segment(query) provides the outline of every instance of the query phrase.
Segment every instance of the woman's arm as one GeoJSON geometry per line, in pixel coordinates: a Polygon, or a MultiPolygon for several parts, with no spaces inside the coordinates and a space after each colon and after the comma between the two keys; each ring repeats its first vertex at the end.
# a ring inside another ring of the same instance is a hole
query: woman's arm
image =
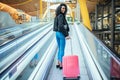
{"type": "Polygon", "coordinates": [[[69,35],[68,32],[64,27],[65,23],[65,19],[63,15],[61,14],[59,15],[58,16],[58,31],[62,32],[65,36],[65,37],[69,35]]]}
{"type": "Polygon", "coordinates": [[[63,28],[64,24],[64,17],[61,13],[59,16],[58,14],[58,27],[60,31],[64,30],[64,26],[63,28]]]}

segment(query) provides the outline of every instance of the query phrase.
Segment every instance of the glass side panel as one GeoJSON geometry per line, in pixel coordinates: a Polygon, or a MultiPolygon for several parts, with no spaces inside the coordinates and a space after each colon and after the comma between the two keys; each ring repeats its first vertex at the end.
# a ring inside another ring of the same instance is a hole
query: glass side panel
{"type": "Polygon", "coordinates": [[[99,40],[88,30],[82,25],[80,24],[78,24],[80,28],[80,30],[83,34],[81,35],[83,35],[87,45],[89,49],[94,56],[95,60],[99,63],[99,65],[103,71],[106,77],[109,79],[111,78],[120,79],[120,59],[118,59],[118,57],[114,55],[115,54],[111,51],[99,40]]]}
{"type": "Polygon", "coordinates": [[[43,23],[35,22],[37,23],[33,22],[35,23],[30,22],[32,23],[27,23],[21,24],[14,26],[13,26],[9,28],[0,29],[0,46],[1,46],[17,38],[29,33],[34,31],[45,25],[45,23],[43,23]]]}

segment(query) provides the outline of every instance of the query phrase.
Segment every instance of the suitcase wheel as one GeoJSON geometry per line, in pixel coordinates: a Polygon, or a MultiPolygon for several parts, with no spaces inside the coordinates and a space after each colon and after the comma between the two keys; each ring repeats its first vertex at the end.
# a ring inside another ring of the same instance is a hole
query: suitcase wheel
{"type": "MultiPolygon", "coordinates": [[[[80,76],[78,76],[77,79],[73,79],[74,80],[79,80],[80,78],[80,76]]],[[[70,79],[68,79],[65,77],[63,77],[63,80],[68,80],[70,79]]],[[[71,80],[72,80],[71,78],[70,80],[71,80]]]]}
{"type": "Polygon", "coordinates": [[[66,80],[65,76],[64,78],[63,76],[63,80],[66,80]]]}
{"type": "Polygon", "coordinates": [[[78,76],[77,79],[78,80],[80,79],[80,76],[78,76]]]}

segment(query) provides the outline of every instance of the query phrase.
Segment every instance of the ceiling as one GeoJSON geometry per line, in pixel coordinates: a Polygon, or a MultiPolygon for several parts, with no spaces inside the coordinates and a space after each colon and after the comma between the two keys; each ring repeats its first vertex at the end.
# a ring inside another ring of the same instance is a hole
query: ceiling
{"type": "MultiPolygon", "coordinates": [[[[38,10],[38,14],[40,9],[39,8],[40,4],[39,6],[40,0],[0,0],[0,2],[4,3],[13,7],[17,9],[19,9],[30,15],[35,16],[38,10]]],[[[92,12],[94,12],[95,8],[95,7],[97,3],[105,1],[106,0],[87,0],[87,5],[89,13],[92,12]]],[[[44,2],[42,4],[43,8],[43,13],[44,13],[47,7],[47,3],[46,2],[47,0],[41,0],[44,2]]],[[[49,1],[52,3],[49,5],[53,5],[53,2],[56,2],[56,3],[61,2],[64,2],[66,0],[57,0],[58,1],[58,2],[57,2],[56,1],[56,0],[50,0],[49,1]]],[[[76,6],[76,4],[72,4],[72,6],[76,6]]]]}

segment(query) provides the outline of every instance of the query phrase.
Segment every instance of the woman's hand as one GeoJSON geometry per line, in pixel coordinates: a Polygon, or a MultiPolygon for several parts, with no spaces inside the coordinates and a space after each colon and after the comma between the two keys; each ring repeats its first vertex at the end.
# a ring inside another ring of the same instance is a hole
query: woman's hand
{"type": "Polygon", "coordinates": [[[71,39],[70,36],[67,36],[66,39],[71,39]]]}

